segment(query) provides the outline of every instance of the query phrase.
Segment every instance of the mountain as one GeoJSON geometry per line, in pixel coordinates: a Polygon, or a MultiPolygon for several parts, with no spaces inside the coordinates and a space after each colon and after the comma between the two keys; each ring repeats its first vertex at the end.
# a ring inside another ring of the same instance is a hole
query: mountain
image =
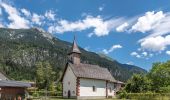
{"type": "Polygon", "coordinates": [[[113,61],[114,61],[114,59],[102,53],[98,53],[99,56],[108,60],[113,61]]]}
{"type": "Polygon", "coordinates": [[[130,72],[135,73],[141,73],[141,71],[143,73],[144,72],[145,74],[146,70],[140,68],[140,67],[133,65],[126,64],[122,64],[110,57],[109,57],[106,55],[102,53],[99,53],[98,55],[104,58],[113,62],[117,63],[117,65],[127,68],[130,72]],[[142,70],[143,70],[144,71],[142,71],[142,70]]]}
{"type": "MultiPolygon", "coordinates": [[[[56,73],[56,81],[60,78],[65,66],[65,64],[67,61],[67,54],[71,48],[72,44],[68,42],[64,41],[52,36],[50,33],[46,32],[39,28],[23,29],[14,29],[0,28],[0,70],[1,70],[7,74],[11,79],[20,80],[34,80],[35,78],[35,70],[36,72],[35,64],[40,61],[47,61],[52,65],[54,70],[56,73]]],[[[100,65],[100,66],[108,68],[109,70],[112,74],[117,80],[125,81],[131,77],[134,73],[139,73],[143,74],[147,71],[143,69],[136,66],[122,64],[114,60],[109,59],[96,53],[87,51],[80,47],[81,53],[82,51],[81,59],[83,63],[87,63],[100,65]]]]}

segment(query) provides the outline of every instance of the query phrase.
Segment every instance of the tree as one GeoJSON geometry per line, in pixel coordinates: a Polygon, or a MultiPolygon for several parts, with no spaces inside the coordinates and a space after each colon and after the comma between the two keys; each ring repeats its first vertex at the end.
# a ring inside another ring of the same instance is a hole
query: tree
{"type": "Polygon", "coordinates": [[[152,81],[153,86],[152,84],[152,90],[158,92],[160,91],[158,90],[162,87],[168,87],[166,86],[170,85],[170,61],[168,61],[164,63],[154,63],[151,70],[150,71],[148,75],[148,76],[152,81]]]}
{"type": "Polygon", "coordinates": [[[39,89],[42,89],[47,88],[49,90],[53,90],[54,82],[53,84],[55,77],[55,73],[52,68],[52,67],[49,62],[38,62],[36,65],[36,73],[37,85],[39,89]]]}
{"type": "Polygon", "coordinates": [[[44,62],[44,66],[45,66],[44,70],[46,85],[48,90],[54,90],[54,87],[53,89],[54,85],[55,73],[52,68],[52,67],[49,62],[44,62]]]}
{"type": "Polygon", "coordinates": [[[129,79],[125,87],[125,90],[128,92],[136,93],[149,91],[158,92],[170,92],[170,61],[166,61],[168,62],[159,63],[161,62],[154,63],[152,66],[152,68],[146,76],[138,75],[133,75],[131,79],[129,79]]]}
{"type": "Polygon", "coordinates": [[[129,79],[125,87],[125,89],[127,92],[136,93],[145,92],[150,91],[150,87],[151,81],[145,76],[140,75],[138,74],[134,74],[131,79],[129,79]]]}
{"type": "Polygon", "coordinates": [[[56,88],[57,92],[62,92],[62,83],[60,82],[59,81],[56,88]]]}
{"type": "Polygon", "coordinates": [[[36,83],[38,87],[38,88],[42,89],[45,85],[44,86],[45,79],[44,81],[45,76],[44,78],[44,72],[43,63],[42,62],[38,62],[36,65],[36,82],[38,83],[36,83]]]}

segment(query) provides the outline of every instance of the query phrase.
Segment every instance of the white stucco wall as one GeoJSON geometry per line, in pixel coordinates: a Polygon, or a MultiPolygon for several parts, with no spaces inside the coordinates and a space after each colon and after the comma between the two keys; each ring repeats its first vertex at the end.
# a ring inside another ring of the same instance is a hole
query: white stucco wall
{"type": "Polygon", "coordinates": [[[102,80],[88,79],[80,78],[80,96],[106,96],[106,81],[102,80]],[[93,86],[97,87],[96,88],[96,90],[97,91],[93,92],[93,86]]]}
{"type": "Polygon", "coordinates": [[[108,91],[107,89],[108,93],[108,96],[115,96],[115,87],[114,83],[112,83],[108,82],[108,91]],[[110,91],[110,87],[111,89],[113,91],[110,91]]]}
{"type": "Polygon", "coordinates": [[[72,70],[69,66],[66,70],[63,80],[63,95],[64,97],[68,97],[68,92],[70,89],[71,96],[76,96],[76,79],[77,79],[72,70]],[[74,94],[73,92],[74,90],[74,94]]]}

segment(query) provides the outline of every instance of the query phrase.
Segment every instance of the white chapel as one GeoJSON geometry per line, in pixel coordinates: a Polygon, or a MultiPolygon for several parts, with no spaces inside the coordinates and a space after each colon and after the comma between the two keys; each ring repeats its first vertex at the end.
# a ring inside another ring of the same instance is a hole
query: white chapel
{"type": "Polygon", "coordinates": [[[104,68],[97,65],[85,64],[81,63],[81,52],[78,47],[74,37],[74,39],[71,52],[68,55],[68,62],[66,63],[64,73],[63,73],[61,81],[62,81],[63,93],[63,97],[66,98],[86,99],[98,99],[112,97],[110,98],[115,97],[116,93],[120,88],[123,83],[119,81],[116,81],[115,79],[108,70],[107,68],[104,68]]]}

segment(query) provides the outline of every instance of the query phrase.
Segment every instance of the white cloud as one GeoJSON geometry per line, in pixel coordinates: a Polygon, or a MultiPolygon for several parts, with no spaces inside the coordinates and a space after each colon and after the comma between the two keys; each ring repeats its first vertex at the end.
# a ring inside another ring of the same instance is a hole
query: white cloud
{"type": "Polygon", "coordinates": [[[161,51],[165,50],[165,49],[169,44],[170,46],[170,35],[168,35],[164,37],[163,36],[151,37],[145,39],[141,41],[140,40],[141,46],[141,48],[144,49],[151,51],[161,51]]]}
{"type": "Polygon", "coordinates": [[[0,23],[0,28],[3,28],[4,26],[4,25],[0,23]]]}
{"type": "MultiPolygon", "coordinates": [[[[170,44],[170,35],[166,35],[169,34],[170,34],[170,13],[168,12],[169,13],[164,13],[161,11],[158,12],[154,14],[154,12],[150,12],[150,17],[146,20],[144,22],[146,21],[147,24],[147,20],[149,24],[145,26],[147,28],[141,28],[141,30],[144,29],[144,30],[140,32],[147,32],[150,34],[148,35],[147,36],[143,38],[138,41],[143,49],[155,52],[159,51],[158,52],[164,51],[170,44]],[[149,20],[152,19],[152,21],[149,20]]],[[[143,25],[145,25],[144,23],[143,25]]],[[[141,25],[140,27],[142,27],[141,25]]]]}
{"type": "Polygon", "coordinates": [[[137,52],[133,52],[132,51],[131,56],[135,56],[139,54],[137,52]]]}
{"type": "Polygon", "coordinates": [[[143,51],[144,52],[139,51],[139,52],[134,51],[136,52],[132,52],[130,55],[134,57],[139,58],[147,59],[147,60],[152,57],[153,57],[153,54],[149,52],[143,51]]]}
{"type": "Polygon", "coordinates": [[[88,37],[92,37],[94,34],[95,33],[90,33],[89,32],[88,37]]]}
{"type": "Polygon", "coordinates": [[[88,29],[93,29],[93,32],[92,33],[98,36],[103,36],[108,35],[110,31],[112,31],[123,22],[124,19],[122,18],[113,19],[105,20],[103,19],[99,16],[95,17],[91,16],[87,16],[85,19],[76,21],[74,22],[70,22],[66,20],[60,20],[57,25],[53,25],[48,28],[48,31],[52,33],[62,33],[72,31],[80,31],[88,29]]]}
{"type": "Polygon", "coordinates": [[[22,9],[21,10],[21,11],[24,15],[28,17],[31,16],[30,10],[29,12],[28,10],[24,8],[22,9]]]}
{"type": "Polygon", "coordinates": [[[43,18],[44,20],[44,16],[36,14],[37,13],[33,13],[32,18],[32,22],[36,24],[41,25],[42,23],[43,18]]]}
{"type": "Polygon", "coordinates": [[[153,27],[153,30],[152,28],[149,32],[148,31],[149,35],[139,40],[142,41],[143,41],[147,38],[161,36],[165,35],[170,33],[170,13],[165,13],[162,15],[166,16],[160,20],[159,22],[160,23],[154,26],[156,27],[153,27]]]}
{"type": "Polygon", "coordinates": [[[160,22],[165,16],[162,11],[156,12],[156,14],[153,10],[152,12],[146,12],[145,15],[137,19],[139,20],[136,22],[137,23],[133,25],[131,30],[133,31],[137,31],[145,33],[147,31],[151,31],[149,30],[153,29],[160,24],[160,22]]]}
{"type": "Polygon", "coordinates": [[[134,56],[138,58],[142,58],[141,57],[137,52],[133,52],[129,55],[134,56]]]}
{"type": "Polygon", "coordinates": [[[8,15],[9,15],[8,18],[8,19],[12,22],[8,24],[7,27],[10,28],[16,28],[14,29],[23,28],[29,28],[29,21],[24,18],[20,16],[20,14],[15,7],[12,7],[12,6],[2,2],[1,1],[0,6],[2,6],[5,10],[8,15]]]}
{"type": "Polygon", "coordinates": [[[164,15],[166,16],[160,21],[158,25],[157,25],[151,30],[150,35],[149,35],[145,38],[149,37],[153,37],[158,36],[165,35],[170,33],[170,13],[165,13],[164,15]]]}
{"type": "Polygon", "coordinates": [[[140,55],[136,55],[137,58],[141,58],[141,56],[140,55]]]}
{"type": "Polygon", "coordinates": [[[122,46],[118,44],[117,45],[113,45],[110,49],[106,50],[108,49],[103,49],[103,53],[106,54],[110,54],[108,53],[115,51],[113,50],[122,48],[122,46]]]}
{"type": "Polygon", "coordinates": [[[137,51],[141,51],[143,49],[139,48],[138,47],[137,51]]]}
{"type": "MultiPolygon", "coordinates": [[[[7,24],[5,26],[9,28],[19,29],[20,28],[30,28],[32,25],[34,28],[35,24],[37,27],[37,25],[43,27],[45,21],[45,17],[42,15],[40,15],[34,12],[31,13],[30,11],[24,8],[20,9],[18,7],[18,9],[12,6],[11,5],[1,1],[0,4],[0,5],[5,11],[9,16],[7,17],[9,21],[9,23],[5,23],[7,24]]],[[[47,18],[49,17],[52,18],[52,15],[49,14],[49,16],[47,18]]],[[[45,24],[50,24],[48,23],[49,19],[47,19],[47,23],[45,24]]],[[[3,23],[2,25],[4,26],[3,23]]],[[[51,11],[50,13],[52,13],[51,11]]]]}
{"type": "Polygon", "coordinates": [[[116,28],[117,33],[118,32],[122,32],[125,31],[125,30],[128,26],[129,24],[125,22],[126,23],[124,23],[116,28]]]}
{"type": "Polygon", "coordinates": [[[102,6],[98,8],[99,11],[103,11],[104,7],[102,6]]]}
{"type": "Polygon", "coordinates": [[[53,26],[49,26],[48,28],[48,32],[51,33],[55,33],[56,32],[56,28],[53,26]]]}
{"type": "Polygon", "coordinates": [[[47,11],[46,10],[45,17],[46,17],[50,20],[55,20],[55,16],[56,14],[51,10],[47,11]]]}
{"type": "Polygon", "coordinates": [[[86,51],[89,51],[90,47],[88,46],[84,48],[86,51]]]}
{"type": "Polygon", "coordinates": [[[170,12],[163,13],[163,11],[153,12],[155,11],[149,11],[144,14],[146,15],[141,16],[137,16],[132,18],[126,19],[125,23],[116,28],[116,31],[119,32],[123,32],[125,31],[130,33],[134,32],[138,32],[147,33],[147,36],[139,40],[140,41],[138,42],[143,41],[147,38],[151,38],[152,37],[154,38],[158,36],[162,36],[165,35],[170,34],[170,12]],[[128,24],[125,24],[126,23],[128,24]]]}
{"type": "Polygon", "coordinates": [[[150,52],[149,57],[153,57],[153,54],[151,53],[150,52]]]}
{"type": "Polygon", "coordinates": [[[125,63],[129,65],[134,65],[134,63],[130,61],[130,62],[125,63]]]}
{"type": "Polygon", "coordinates": [[[170,55],[170,51],[166,51],[166,54],[169,55],[170,55]]]}
{"type": "Polygon", "coordinates": [[[143,56],[147,56],[149,54],[147,52],[143,52],[142,54],[143,56]]]}

